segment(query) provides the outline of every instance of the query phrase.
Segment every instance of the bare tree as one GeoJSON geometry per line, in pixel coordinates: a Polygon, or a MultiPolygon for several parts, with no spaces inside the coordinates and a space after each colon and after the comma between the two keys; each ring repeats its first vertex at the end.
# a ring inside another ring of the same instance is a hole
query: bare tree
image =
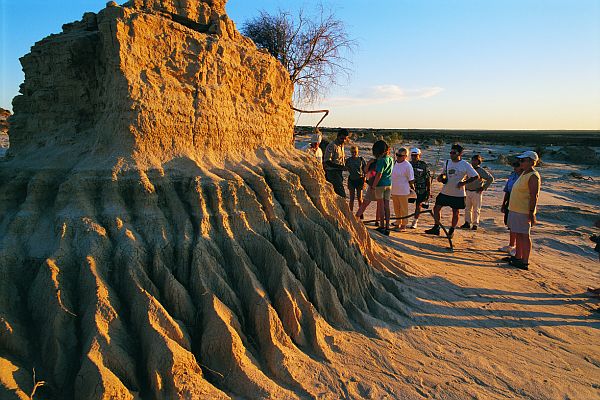
{"type": "Polygon", "coordinates": [[[295,86],[295,101],[303,103],[311,103],[322,97],[332,85],[336,84],[339,78],[349,76],[348,60],[347,55],[353,51],[356,46],[356,42],[348,36],[344,23],[338,19],[330,12],[325,12],[321,6],[316,16],[306,16],[301,9],[295,16],[285,10],[272,14],[262,11],[259,16],[244,23],[242,27],[242,32],[254,41],[257,46],[268,50],[270,54],[279,60],[288,71],[295,86]]]}

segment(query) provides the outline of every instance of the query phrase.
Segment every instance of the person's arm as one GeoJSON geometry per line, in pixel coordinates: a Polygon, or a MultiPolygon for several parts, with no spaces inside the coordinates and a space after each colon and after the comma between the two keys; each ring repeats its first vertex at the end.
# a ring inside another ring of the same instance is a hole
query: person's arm
{"type": "Polygon", "coordinates": [[[509,192],[504,191],[504,197],[502,201],[501,210],[501,212],[506,212],[507,206],[508,208],[509,196],[509,192]]]}
{"type": "Polygon", "coordinates": [[[334,169],[347,170],[347,168],[343,165],[334,163],[332,160],[333,156],[334,147],[335,143],[331,143],[327,146],[325,154],[323,158],[324,162],[325,165],[334,169]]]}
{"type": "Polygon", "coordinates": [[[457,184],[457,188],[458,186],[459,188],[465,185],[478,179],[479,179],[479,176],[476,172],[477,176],[473,176],[463,181],[459,181],[457,184]]]}
{"type": "Polygon", "coordinates": [[[408,170],[408,182],[410,187],[413,191],[415,190],[415,186],[414,184],[415,182],[414,171],[411,165],[410,168],[408,170]]]}
{"type": "Polygon", "coordinates": [[[445,184],[443,181],[444,175],[447,177],[447,167],[448,161],[446,161],[445,165],[442,171],[437,177],[437,181],[445,184]]]}
{"type": "Polygon", "coordinates": [[[481,168],[482,173],[481,174],[481,178],[485,181],[483,186],[482,187],[479,191],[484,191],[488,189],[490,185],[494,182],[494,178],[492,174],[490,172],[483,168],[481,168]]]}
{"type": "Polygon", "coordinates": [[[425,163],[424,165],[426,181],[426,189],[429,194],[431,192],[431,188],[432,178],[431,173],[427,164],[425,163]]]}
{"type": "Polygon", "coordinates": [[[377,186],[382,176],[382,174],[381,172],[377,172],[374,179],[373,183],[370,187],[374,189],[377,186]]]}
{"type": "Polygon", "coordinates": [[[466,180],[462,181],[462,180],[458,182],[456,186],[459,188],[465,185],[478,179],[480,179],[480,177],[476,170],[472,167],[472,165],[467,162],[465,162],[467,166],[466,171],[468,177],[466,180]]]}
{"type": "Polygon", "coordinates": [[[382,171],[383,167],[380,163],[380,159],[375,160],[376,166],[375,168],[376,174],[374,178],[372,185],[371,183],[371,188],[373,188],[373,189],[377,186],[379,182],[382,177],[382,171]]]}
{"type": "Polygon", "coordinates": [[[529,219],[532,225],[537,223],[535,212],[537,204],[539,192],[539,179],[537,175],[531,175],[528,182],[528,187],[530,196],[529,203],[529,219]]]}

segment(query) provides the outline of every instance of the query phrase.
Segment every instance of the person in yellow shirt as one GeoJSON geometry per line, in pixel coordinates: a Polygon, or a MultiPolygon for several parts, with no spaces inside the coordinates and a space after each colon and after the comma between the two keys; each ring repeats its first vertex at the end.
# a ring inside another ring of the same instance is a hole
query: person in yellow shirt
{"type": "Polygon", "coordinates": [[[531,227],[536,224],[536,210],[541,183],[541,179],[538,171],[534,168],[537,164],[539,160],[538,154],[533,151],[526,151],[517,157],[523,170],[522,173],[514,184],[512,188],[509,204],[508,225],[511,232],[516,234],[516,255],[503,258],[504,261],[508,261],[511,265],[521,269],[528,270],[529,258],[532,246],[530,234],[531,227]]]}

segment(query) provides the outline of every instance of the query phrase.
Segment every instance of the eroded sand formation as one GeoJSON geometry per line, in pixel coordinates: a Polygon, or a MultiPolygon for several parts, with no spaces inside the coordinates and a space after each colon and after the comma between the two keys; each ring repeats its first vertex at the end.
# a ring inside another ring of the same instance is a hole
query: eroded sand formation
{"type": "Polygon", "coordinates": [[[224,12],[224,1],[135,0],[121,6],[111,3],[97,14],[86,13],[81,21],[63,26],[63,32],[38,42],[22,60],[26,79],[14,104],[9,153],[0,163],[0,398],[25,398],[33,391],[33,376],[47,383],[38,389],[35,398],[113,399],[118,398],[293,398],[323,395],[310,374],[328,374],[332,380],[343,366],[327,365],[330,349],[323,333],[341,329],[370,330],[374,321],[398,321],[403,309],[397,281],[372,268],[379,266],[378,256],[364,228],[351,217],[343,199],[336,198],[313,159],[292,149],[293,115],[290,108],[292,88],[285,69],[239,34],[224,12]]]}

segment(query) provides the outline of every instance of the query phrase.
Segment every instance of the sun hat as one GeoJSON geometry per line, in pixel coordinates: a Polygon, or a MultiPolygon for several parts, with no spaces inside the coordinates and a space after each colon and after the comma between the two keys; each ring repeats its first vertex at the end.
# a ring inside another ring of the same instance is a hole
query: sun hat
{"type": "Polygon", "coordinates": [[[413,154],[421,154],[421,150],[420,149],[415,147],[416,148],[411,148],[410,153],[413,154]]]}
{"type": "Polygon", "coordinates": [[[517,158],[521,159],[524,158],[529,158],[534,161],[538,161],[539,159],[539,158],[538,154],[534,151],[528,150],[517,156],[517,158]]]}

